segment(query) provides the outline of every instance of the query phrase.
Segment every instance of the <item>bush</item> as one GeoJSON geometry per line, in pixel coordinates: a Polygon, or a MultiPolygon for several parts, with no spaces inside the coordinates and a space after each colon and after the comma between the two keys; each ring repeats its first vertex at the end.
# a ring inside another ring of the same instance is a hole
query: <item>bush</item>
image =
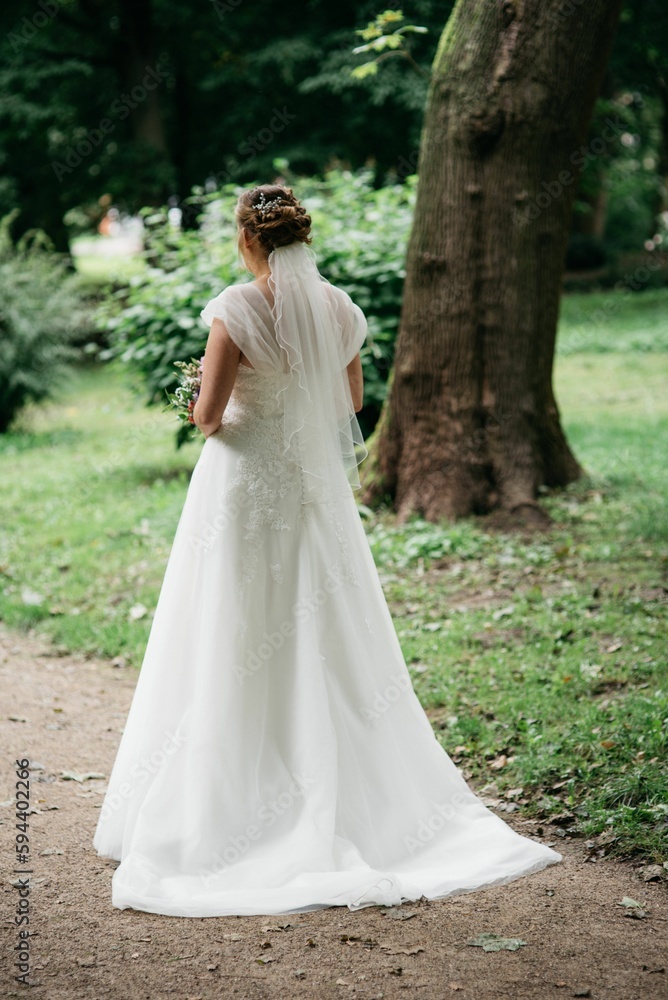
{"type": "Polygon", "coordinates": [[[570,235],[567,250],[565,265],[567,270],[573,271],[595,269],[602,267],[607,263],[607,252],[605,244],[599,237],[587,234],[575,233],[570,235]]]}
{"type": "Polygon", "coordinates": [[[68,362],[78,354],[71,342],[86,326],[88,315],[82,303],[77,275],[68,274],[63,259],[48,251],[43,233],[27,234],[17,246],[12,246],[8,230],[15,212],[0,221],[0,433],[6,432],[24,406],[30,402],[39,402],[49,397],[62,380],[68,369],[68,362]]]}
{"type": "MultiPolygon", "coordinates": [[[[202,307],[228,284],[242,280],[246,273],[238,258],[234,207],[241,187],[228,185],[209,195],[196,190],[189,202],[192,209],[199,211],[199,230],[182,232],[170,223],[167,210],[144,212],[146,231],[145,256],[149,266],[120,289],[102,309],[101,321],[109,333],[111,346],[105,357],[117,357],[141,374],[150,404],[162,401],[176,388],[174,362],[202,354],[208,333],[198,317],[202,307]]],[[[321,180],[297,178],[289,181],[313,217],[314,251],[322,275],[346,290],[364,311],[369,321],[369,338],[362,351],[365,379],[365,407],[359,417],[364,433],[370,433],[380,410],[392,361],[403,287],[405,250],[413,209],[416,178],[410,178],[406,184],[373,189],[371,171],[352,173],[334,169],[321,180]]]]}

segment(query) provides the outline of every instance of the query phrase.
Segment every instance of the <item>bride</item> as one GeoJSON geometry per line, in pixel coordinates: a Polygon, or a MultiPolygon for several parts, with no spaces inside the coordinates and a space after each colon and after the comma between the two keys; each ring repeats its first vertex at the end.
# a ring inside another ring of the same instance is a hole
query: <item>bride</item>
{"type": "Polygon", "coordinates": [[[477,798],[437,739],[414,692],[354,498],[359,463],[366,453],[356,416],[363,394],[360,352],[368,328],[363,314],[346,293],[321,277],[310,244],[310,219],[289,188],[265,184],[242,193],[237,205],[239,248],[255,280],[226,287],[201,313],[210,330],[194,419],[206,439],[193,473],[171,551],[144,659],[94,835],[95,851],[120,862],[112,877],[112,906],[189,917],[288,913],[341,905],[351,909],[450,896],[508,882],[561,861],[563,856],[540,842],[519,835],[477,798]]]}

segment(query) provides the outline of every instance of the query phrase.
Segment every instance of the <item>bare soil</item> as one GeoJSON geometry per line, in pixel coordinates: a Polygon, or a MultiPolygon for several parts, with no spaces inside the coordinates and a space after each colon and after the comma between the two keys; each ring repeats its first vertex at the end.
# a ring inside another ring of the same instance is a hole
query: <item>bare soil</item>
{"type": "MultiPolygon", "coordinates": [[[[60,656],[38,638],[0,631],[0,742],[2,749],[0,780],[0,856],[2,911],[1,998],[23,997],[30,988],[15,982],[18,891],[16,885],[14,804],[15,760],[27,757],[32,762],[30,830],[30,982],[33,995],[62,1000],[73,998],[175,998],[201,1000],[256,998],[434,998],[459,997],[471,1000],[584,997],[600,1000],[667,1000],[668,989],[668,888],[665,881],[644,882],[637,865],[608,858],[593,859],[584,842],[546,825],[539,836],[565,855],[562,863],[508,884],[437,901],[423,901],[385,910],[375,906],[355,912],[336,907],[304,914],[190,919],[112,908],[110,882],[116,862],[99,858],[91,843],[106,784],[105,778],[65,779],[62,772],[109,775],[138,675],[134,669],[72,655],[60,656]],[[515,950],[487,951],[468,943],[484,932],[526,942],[515,950]],[[645,917],[630,916],[634,908],[619,904],[629,896],[643,907],[645,917]]],[[[538,838],[538,824],[505,812],[502,817],[521,833],[538,838]]]]}

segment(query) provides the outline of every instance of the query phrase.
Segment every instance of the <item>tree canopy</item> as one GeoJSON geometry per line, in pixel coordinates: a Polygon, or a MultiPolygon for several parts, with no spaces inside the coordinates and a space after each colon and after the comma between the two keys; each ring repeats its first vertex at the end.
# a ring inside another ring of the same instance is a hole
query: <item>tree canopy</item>
{"type": "MultiPolygon", "coordinates": [[[[32,227],[43,227],[62,249],[68,244],[63,215],[80,205],[95,219],[102,194],[127,210],[187,197],[193,186],[251,180],[270,172],[276,157],[287,158],[296,173],[313,174],[333,165],[373,166],[379,184],[394,176],[403,177],[415,169],[429,73],[439,35],[453,7],[453,1],[413,0],[402,7],[408,20],[429,30],[409,37],[412,66],[399,59],[385,59],[380,72],[362,79],[351,76],[350,67],[368,60],[368,55],[350,55],[361,39],[356,32],[376,17],[380,7],[372,2],[310,0],[306,6],[287,0],[279,9],[267,0],[210,0],[197,6],[181,0],[21,0],[2,9],[0,40],[0,215],[20,207],[13,229],[15,236],[32,227]]],[[[668,131],[668,10],[660,0],[625,0],[622,29],[609,66],[613,82],[661,99],[664,109],[664,137],[668,131]]],[[[664,138],[662,163],[665,168],[667,143],[664,138]]]]}

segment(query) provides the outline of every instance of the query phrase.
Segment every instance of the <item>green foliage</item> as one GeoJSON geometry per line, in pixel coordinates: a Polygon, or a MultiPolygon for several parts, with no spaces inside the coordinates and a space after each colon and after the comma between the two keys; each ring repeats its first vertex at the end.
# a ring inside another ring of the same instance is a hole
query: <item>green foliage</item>
{"type": "MultiPolygon", "coordinates": [[[[105,357],[119,358],[142,376],[150,403],[162,402],[177,386],[174,363],[202,354],[208,333],[198,316],[208,300],[218,294],[226,285],[245,278],[237,251],[234,208],[240,189],[234,185],[225,185],[220,191],[207,195],[198,192],[192,200],[201,213],[201,225],[198,231],[181,231],[171,227],[166,211],[145,214],[148,233],[146,256],[150,266],[130,279],[102,309],[101,321],[109,333],[111,346],[105,357]]],[[[370,170],[353,173],[333,169],[322,179],[295,179],[294,188],[313,217],[314,248],[320,270],[327,279],[346,290],[367,315],[370,335],[361,352],[365,378],[365,405],[360,422],[366,434],[372,429],[384,398],[399,318],[404,274],[404,259],[415,194],[415,177],[404,184],[374,189],[370,170]]]]}
{"type": "Polygon", "coordinates": [[[484,533],[476,529],[471,521],[463,521],[451,525],[435,524],[419,518],[412,518],[400,526],[389,526],[379,519],[368,529],[369,543],[377,565],[404,569],[417,563],[441,559],[447,556],[455,556],[460,559],[471,559],[482,555],[486,542],[491,541],[484,533]]]}
{"type": "MultiPolygon", "coordinates": [[[[145,256],[149,266],[131,277],[101,307],[99,321],[110,337],[110,348],[102,354],[102,359],[118,358],[141,376],[149,403],[167,403],[167,396],[175,391],[179,383],[174,363],[203,355],[208,332],[198,315],[205,304],[228,284],[239,279],[233,210],[236,199],[232,188],[228,185],[218,196],[205,202],[203,224],[199,231],[181,231],[171,225],[166,211],[144,212],[146,229],[145,256]]],[[[185,437],[181,433],[177,442],[182,443],[185,437]]]]}
{"type": "MultiPolygon", "coordinates": [[[[101,18],[97,5],[77,0],[48,4],[48,17],[34,0],[19,0],[0,9],[0,106],[0,215],[16,204],[22,208],[15,234],[24,226],[45,228],[60,249],[66,249],[68,232],[62,217],[80,205],[93,224],[99,220],[107,193],[121,211],[137,211],[143,206],[187,197],[192,188],[214,178],[218,183],[270,180],[274,158],[286,157],[303,173],[320,172],[335,161],[357,168],[373,161],[379,179],[419,142],[426,80],[394,58],[376,82],[362,84],[350,80],[351,50],[358,40],[354,30],[373,16],[373,6],[310,0],[308,6],[287,0],[278,12],[271,0],[243,3],[214,0],[195,4],[182,0],[155,0],[150,4],[131,4],[110,0],[101,18]],[[159,85],[148,93],[141,82],[149,69],[157,75],[159,85]]],[[[412,35],[411,53],[420,65],[428,68],[439,33],[454,1],[414,0],[407,12],[430,33],[412,35]]]]}
{"type": "Polygon", "coordinates": [[[9,239],[9,227],[13,216],[9,215],[0,222],[0,433],[4,433],[27,403],[47,399],[67,374],[67,363],[78,354],[72,343],[86,327],[87,315],[81,296],[78,277],[66,273],[63,262],[49,251],[41,233],[27,234],[16,248],[9,239]]]}
{"type": "Polygon", "coordinates": [[[410,34],[427,34],[429,29],[423,26],[400,23],[405,20],[402,10],[385,10],[363,29],[357,30],[356,34],[364,40],[364,44],[357,46],[352,50],[352,54],[374,54],[375,58],[370,61],[359,64],[351,69],[351,77],[362,80],[377,73],[379,63],[381,59],[391,55],[398,55],[407,58],[419,72],[425,73],[415,61],[406,47],[406,36],[410,34]]]}

